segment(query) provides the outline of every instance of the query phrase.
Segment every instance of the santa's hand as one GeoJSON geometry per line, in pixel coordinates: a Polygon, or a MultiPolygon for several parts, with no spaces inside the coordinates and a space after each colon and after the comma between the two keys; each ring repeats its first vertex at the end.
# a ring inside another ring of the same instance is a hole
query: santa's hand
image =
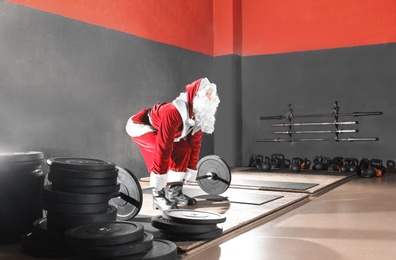
{"type": "Polygon", "coordinates": [[[187,168],[185,178],[185,182],[191,181],[195,181],[197,176],[197,170],[192,170],[194,169],[187,168]]]}
{"type": "Polygon", "coordinates": [[[167,174],[159,174],[152,172],[150,174],[150,187],[151,187],[157,191],[162,189],[166,186],[167,182],[168,176],[167,174]]]}

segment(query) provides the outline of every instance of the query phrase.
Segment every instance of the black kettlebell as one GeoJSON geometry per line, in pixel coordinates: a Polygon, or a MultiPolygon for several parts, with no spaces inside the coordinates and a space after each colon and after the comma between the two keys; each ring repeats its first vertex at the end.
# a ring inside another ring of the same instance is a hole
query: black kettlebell
{"type": "Polygon", "coordinates": [[[324,157],[322,156],[315,156],[313,159],[313,164],[312,169],[316,171],[320,171],[324,170],[324,162],[323,164],[324,157]]]}
{"type": "Polygon", "coordinates": [[[371,166],[366,169],[362,170],[361,174],[359,175],[362,177],[366,178],[370,178],[376,176],[377,172],[374,167],[371,166]]]}
{"type": "Polygon", "coordinates": [[[301,170],[301,164],[303,163],[301,158],[297,157],[294,157],[291,162],[291,164],[290,168],[292,172],[300,172],[301,170]]]}
{"type": "Polygon", "coordinates": [[[340,168],[340,171],[343,172],[349,172],[349,168],[348,161],[346,160],[344,160],[340,168]]]}
{"type": "Polygon", "coordinates": [[[266,156],[263,160],[262,164],[261,165],[261,170],[267,172],[271,170],[272,168],[271,162],[269,158],[269,157],[266,156]]]}
{"type": "Polygon", "coordinates": [[[357,172],[358,170],[358,160],[355,158],[351,158],[349,165],[349,171],[352,172],[357,172]]]}

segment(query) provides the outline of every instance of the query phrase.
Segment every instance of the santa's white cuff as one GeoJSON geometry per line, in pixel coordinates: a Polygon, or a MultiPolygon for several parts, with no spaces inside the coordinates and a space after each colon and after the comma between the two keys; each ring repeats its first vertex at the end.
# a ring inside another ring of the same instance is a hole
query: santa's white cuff
{"type": "Polygon", "coordinates": [[[168,180],[169,184],[171,182],[182,182],[184,179],[186,172],[178,172],[171,170],[169,170],[168,173],[168,180]]]}
{"type": "Polygon", "coordinates": [[[155,190],[159,190],[163,189],[166,185],[167,184],[168,176],[167,174],[162,174],[150,173],[150,187],[154,188],[155,190]]]}
{"type": "Polygon", "coordinates": [[[185,181],[195,181],[197,176],[197,170],[192,170],[194,169],[187,168],[186,174],[185,177],[185,181]]]}

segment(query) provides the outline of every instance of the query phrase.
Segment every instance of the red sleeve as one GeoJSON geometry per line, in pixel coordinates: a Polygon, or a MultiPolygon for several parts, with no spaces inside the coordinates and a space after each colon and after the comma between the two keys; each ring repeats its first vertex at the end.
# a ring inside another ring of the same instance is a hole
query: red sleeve
{"type": "Polygon", "coordinates": [[[173,105],[163,106],[161,113],[161,117],[159,127],[158,125],[157,140],[154,150],[154,160],[153,165],[152,172],[161,174],[165,174],[168,170],[169,163],[171,155],[173,150],[174,140],[178,129],[182,123],[182,119],[177,109],[173,105]]]}
{"type": "Polygon", "coordinates": [[[194,134],[195,135],[190,134],[188,137],[188,141],[190,144],[192,149],[190,158],[188,168],[195,170],[197,169],[197,166],[199,159],[200,150],[201,146],[202,132],[200,129],[199,131],[194,134]]]}

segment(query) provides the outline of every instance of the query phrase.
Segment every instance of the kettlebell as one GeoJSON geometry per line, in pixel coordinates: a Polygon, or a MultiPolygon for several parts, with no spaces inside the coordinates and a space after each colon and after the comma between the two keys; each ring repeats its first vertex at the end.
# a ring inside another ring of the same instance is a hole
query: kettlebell
{"type": "Polygon", "coordinates": [[[269,157],[266,156],[263,160],[262,164],[261,165],[261,170],[267,172],[271,170],[272,166],[271,167],[271,162],[269,158],[269,157]]]}
{"type": "Polygon", "coordinates": [[[302,167],[301,168],[302,163],[302,159],[298,157],[294,157],[291,162],[291,166],[290,168],[292,172],[300,172],[302,167]]]}

